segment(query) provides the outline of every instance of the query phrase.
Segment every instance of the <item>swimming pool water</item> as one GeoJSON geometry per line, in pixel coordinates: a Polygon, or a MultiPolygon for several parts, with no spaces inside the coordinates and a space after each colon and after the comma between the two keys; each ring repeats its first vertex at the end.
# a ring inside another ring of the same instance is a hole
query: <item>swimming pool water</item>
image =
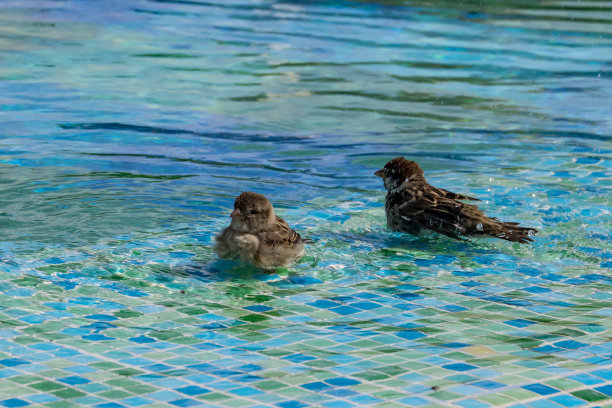
{"type": "Polygon", "coordinates": [[[488,2],[368,2],[144,0],[26,1],[0,2],[0,406],[5,407],[326,407],[612,407],[612,214],[612,120],[610,113],[612,50],[612,3],[604,1],[488,2]],[[453,241],[444,237],[413,237],[385,230],[383,185],[372,173],[398,154],[419,161],[432,185],[479,197],[487,214],[540,229],[533,246],[489,240],[453,241]],[[247,189],[267,195],[281,216],[312,242],[301,262],[272,274],[215,257],[211,249],[214,235],[228,224],[234,197],[247,189]]]}

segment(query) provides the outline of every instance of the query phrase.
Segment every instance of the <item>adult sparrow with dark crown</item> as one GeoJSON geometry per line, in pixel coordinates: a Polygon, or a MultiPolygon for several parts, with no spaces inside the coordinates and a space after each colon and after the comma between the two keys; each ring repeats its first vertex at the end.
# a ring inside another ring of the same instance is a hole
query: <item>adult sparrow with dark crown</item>
{"type": "Polygon", "coordinates": [[[231,224],[216,237],[217,242],[213,250],[222,258],[238,259],[263,269],[271,269],[289,264],[304,256],[305,240],[296,232],[290,228],[286,221],[275,215],[273,207],[266,197],[260,194],[252,192],[244,192],[236,198],[231,216],[231,224]]]}
{"type": "Polygon", "coordinates": [[[403,157],[398,157],[391,160],[381,169],[374,174],[382,178],[387,192],[385,203],[385,209],[387,220],[387,227],[393,231],[405,232],[413,234],[417,234],[426,228],[459,240],[464,236],[473,237],[494,237],[521,243],[533,242],[532,236],[539,231],[533,228],[519,226],[518,223],[500,221],[492,217],[488,217],[475,205],[464,203],[458,200],[481,201],[476,198],[455,193],[430,185],[425,179],[423,170],[416,162],[407,160],[403,157]]]}

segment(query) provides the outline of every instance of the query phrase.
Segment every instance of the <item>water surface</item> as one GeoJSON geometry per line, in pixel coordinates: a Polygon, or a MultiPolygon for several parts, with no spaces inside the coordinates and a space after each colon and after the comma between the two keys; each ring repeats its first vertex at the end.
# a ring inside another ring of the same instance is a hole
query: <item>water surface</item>
{"type": "Polygon", "coordinates": [[[603,1],[492,2],[365,2],[144,0],[90,1],[13,1],[0,4],[0,251],[0,404],[4,406],[93,407],[171,406],[250,407],[507,407],[608,406],[612,395],[610,378],[612,295],[611,134],[612,3],[603,1]],[[372,173],[398,154],[419,161],[433,185],[482,198],[486,213],[540,229],[535,245],[528,246],[490,240],[462,242],[440,237],[412,237],[385,231],[383,186],[372,173]],[[314,242],[301,262],[271,275],[234,262],[218,260],[211,250],[214,235],[227,225],[234,197],[247,189],[267,195],[285,220],[314,242]]]}

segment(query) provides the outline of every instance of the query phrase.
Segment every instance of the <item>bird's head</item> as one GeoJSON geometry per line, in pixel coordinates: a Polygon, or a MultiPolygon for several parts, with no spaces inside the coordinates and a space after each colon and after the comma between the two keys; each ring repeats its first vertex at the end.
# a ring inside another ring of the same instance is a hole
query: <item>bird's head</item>
{"type": "Polygon", "coordinates": [[[269,228],[275,223],[275,216],[272,204],[268,200],[265,196],[257,193],[247,191],[240,194],[236,199],[234,203],[234,210],[231,214],[232,221],[231,224],[233,229],[248,232],[254,232],[269,228]]]}
{"type": "Polygon", "coordinates": [[[384,183],[385,188],[389,191],[398,190],[402,185],[409,186],[421,182],[425,182],[424,172],[416,162],[407,160],[403,157],[398,157],[387,162],[383,168],[373,173],[377,176],[382,178],[384,183]]]}

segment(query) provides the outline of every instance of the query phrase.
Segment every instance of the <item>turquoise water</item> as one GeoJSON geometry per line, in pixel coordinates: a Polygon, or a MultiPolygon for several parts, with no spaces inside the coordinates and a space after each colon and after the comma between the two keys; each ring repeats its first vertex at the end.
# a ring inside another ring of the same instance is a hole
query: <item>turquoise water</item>
{"type": "Polygon", "coordinates": [[[325,407],[612,407],[612,244],[612,119],[610,112],[612,53],[612,3],[603,1],[491,2],[427,2],[201,1],[197,0],[49,1],[0,2],[0,253],[0,407],[325,407]],[[488,240],[461,242],[442,237],[412,237],[385,230],[383,186],[372,173],[398,154],[420,162],[433,185],[482,198],[486,213],[540,229],[535,245],[488,240]],[[236,262],[218,260],[211,250],[214,235],[228,224],[234,197],[246,189],[266,194],[288,223],[313,241],[301,262],[270,275],[236,262]]]}

